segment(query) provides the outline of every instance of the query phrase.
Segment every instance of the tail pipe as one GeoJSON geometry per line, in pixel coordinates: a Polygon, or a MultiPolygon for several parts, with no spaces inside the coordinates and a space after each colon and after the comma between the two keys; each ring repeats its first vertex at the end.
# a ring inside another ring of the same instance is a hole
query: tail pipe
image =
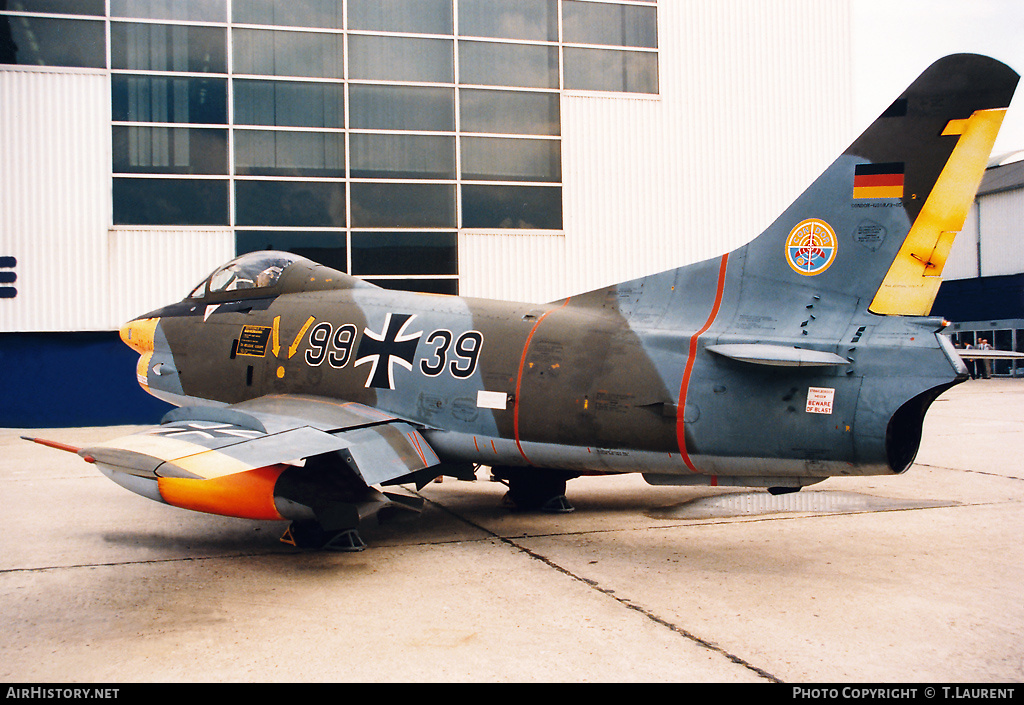
{"type": "Polygon", "coordinates": [[[885,444],[887,460],[892,471],[897,474],[903,473],[913,464],[920,447],[924,420],[927,410],[934,401],[947,390],[958,384],[960,379],[950,383],[938,386],[928,390],[911,399],[898,408],[889,421],[886,430],[885,444]]]}

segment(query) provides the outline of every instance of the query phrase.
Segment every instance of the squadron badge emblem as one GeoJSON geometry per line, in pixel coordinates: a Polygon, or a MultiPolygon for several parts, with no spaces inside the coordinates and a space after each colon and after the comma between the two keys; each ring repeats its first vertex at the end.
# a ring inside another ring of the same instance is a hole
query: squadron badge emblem
{"type": "Polygon", "coordinates": [[[811,218],[798,223],[788,235],[785,246],[787,262],[794,271],[805,276],[814,276],[826,271],[834,262],[838,247],[838,241],[835,233],[829,224],[822,220],[811,218]]]}

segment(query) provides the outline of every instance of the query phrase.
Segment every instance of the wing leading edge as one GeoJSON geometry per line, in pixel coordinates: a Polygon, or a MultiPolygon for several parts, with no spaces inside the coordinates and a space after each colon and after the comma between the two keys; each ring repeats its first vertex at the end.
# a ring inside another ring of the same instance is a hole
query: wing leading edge
{"type": "Polygon", "coordinates": [[[354,531],[359,519],[393,498],[371,488],[440,465],[438,456],[414,426],[371,407],[311,396],[275,395],[224,407],[184,407],[169,412],[158,427],[77,450],[79,455],[98,466],[107,476],[133,492],[182,508],[242,518],[307,521],[329,532],[354,531]]]}

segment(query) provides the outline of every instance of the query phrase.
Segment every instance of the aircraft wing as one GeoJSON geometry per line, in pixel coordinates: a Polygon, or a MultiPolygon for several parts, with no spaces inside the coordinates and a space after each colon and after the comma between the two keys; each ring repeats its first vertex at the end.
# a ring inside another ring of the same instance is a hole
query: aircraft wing
{"type": "Polygon", "coordinates": [[[277,464],[301,464],[303,459],[336,451],[367,486],[383,483],[440,463],[438,456],[413,426],[371,407],[310,396],[275,395],[224,407],[184,407],[168,412],[160,426],[77,451],[87,460],[128,474],[152,478],[215,479],[277,464]]]}

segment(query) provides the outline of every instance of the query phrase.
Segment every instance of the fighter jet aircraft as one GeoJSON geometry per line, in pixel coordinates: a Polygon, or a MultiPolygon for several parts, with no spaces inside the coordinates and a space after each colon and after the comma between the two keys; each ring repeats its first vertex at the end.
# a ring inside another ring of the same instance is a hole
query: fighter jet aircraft
{"type": "Polygon", "coordinates": [[[284,539],[297,545],[352,550],[361,549],[358,521],[388,503],[408,506],[417,498],[390,491],[395,484],[424,484],[442,475],[471,479],[482,465],[507,484],[511,501],[522,510],[569,511],[565,481],[583,474],[642,473],[651,484],[765,487],[773,492],[794,491],[834,475],[902,474],[916,458],[927,408],[942,392],[967,378],[965,366],[942,331],[944,321],[928,316],[954,236],[961,230],[1019,76],[997,60],[975,55],[953,55],[931,65],[762,235],[729,254],[543,305],[389,291],[286,252],[245,254],[215,271],[181,301],[124,324],[120,336],[139,353],[138,381],[149,393],[177,405],[157,428],[74,451],[128,490],[177,507],[251,519],[291,520],[284,539]]]}

